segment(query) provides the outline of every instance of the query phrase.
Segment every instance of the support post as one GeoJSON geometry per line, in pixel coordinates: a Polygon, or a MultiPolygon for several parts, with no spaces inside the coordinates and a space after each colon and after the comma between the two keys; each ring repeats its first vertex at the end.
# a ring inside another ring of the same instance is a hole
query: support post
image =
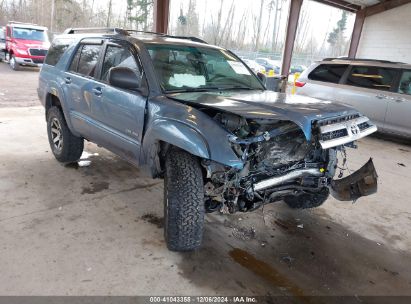
{"type": "Polygon", "coordinates": [[[301,7],[304,0],[291,0],[287,24],[285,44],[284,49],[282,61],[281,74],[288,77],[289,72],[290,68],[292,55],[298,24],[300,13],[301,7]]]}
{"type": "Polygon", "coordinates": [[[352,34],[349,51],[348,57],[351,58],[355,58],[358,48],[361,36],[363,26],[366,15],[364,10],[361,10],[356,13],[356,16],[352,34]]]}
{"type": "Polygon", "coordinates": [[[159,33],[163,33],[166,34],[167,32],[168,27],[169,9],[169,0],[154,0],[154,31],[159,33]]]}

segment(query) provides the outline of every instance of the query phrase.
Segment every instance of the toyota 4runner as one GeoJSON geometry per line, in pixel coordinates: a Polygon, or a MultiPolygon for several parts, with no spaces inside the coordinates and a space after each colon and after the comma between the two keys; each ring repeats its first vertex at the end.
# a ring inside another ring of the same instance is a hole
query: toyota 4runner
{"type": "Polygon", "coordinates": [[[168,249],[178,251],[193,250],[201,245],[205,212],[217,211],[227,213],[252,211],[265,204],[282,200],[292,208],[310,208],[319,206],[326,200],[330,192],[339,200],[348,201],[377,192],[377,176],[371,159],[360,169],[351,175],[333,180],[337,165],[337,152],[344,154],[346,146],[355,147],[354,141],[375,132],[377,128],[370,120],[352,108],[322,100],[272,92],[265,89],[263,76],[258,77],[232,52],[192,37],[181,37],[116,29],[70,29],[53,41],[40,74],[38,93],[45,110],[49,142],[55,158],[62,163],[76,162],[82,154],[84,139],[102,146],[135,165],[146,167],[153,178],[164,178],[165,237],[168,249]]]}

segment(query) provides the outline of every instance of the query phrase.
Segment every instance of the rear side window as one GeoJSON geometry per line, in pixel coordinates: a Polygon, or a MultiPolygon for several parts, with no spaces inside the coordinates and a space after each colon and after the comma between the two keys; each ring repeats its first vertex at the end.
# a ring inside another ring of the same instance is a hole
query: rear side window
{"type": "Polygon", "coordinates": [[[346,70],[348,66],[349,65],[331,64],[322,64],[315,69],[308,75],[308,79],[318,81],[333,83],[338,83],[346,70]]]}
{"type": "Polygon", "coordinates": [[[45,60],[45,63],[52,66],[55,66],[58,62],[66,50],[70,45],[73,41],[73,39],[62,39],[58,38],[53,41],[53,42],[49,50],[48,51],[47,56],[45,60]]]}
{"type": "Polygon", "coordinates": [[[93,45],[84,44],[79,47],[71,63],[69,70],[85,76],[94,77],[96,67],[98,60],[99,54],[101,49],[101,45],[97,45],[93,44],[93,45]]]}
{"type": "Polygon", "coordinates": [[[346,84],[366,88],[376,89],[378,90],[389,91],[393,84],[396,72],[395,69],[388,68],[384,68],[373,66],[353,66],[348,76],[346,84]]]}
{"type": "Polygon", "coordinates": [[[400,81],[399,87],[398,89],[398,93],[407,94],[407,95],[411,95],[411,70],[407,70],[403,71],[400,81]]]}

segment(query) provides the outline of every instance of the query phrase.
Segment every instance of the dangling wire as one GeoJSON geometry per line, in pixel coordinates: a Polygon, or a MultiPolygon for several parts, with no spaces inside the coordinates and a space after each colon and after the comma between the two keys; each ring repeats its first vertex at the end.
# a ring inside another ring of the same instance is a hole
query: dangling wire
{"type": "Polygon", "coordinates": [[[351,170],[348,168],[347,163],[347,157],[346,150],[344,146],[342,146],[339,150],[341,154],[341,156],[343,160],[343,162],[341,167],[337,166],[338,170],[339,168],[340,170],[338,177],[338,178],[342,178],[344,174],[345,169],[346,170],[351,174],[351,170]]]}

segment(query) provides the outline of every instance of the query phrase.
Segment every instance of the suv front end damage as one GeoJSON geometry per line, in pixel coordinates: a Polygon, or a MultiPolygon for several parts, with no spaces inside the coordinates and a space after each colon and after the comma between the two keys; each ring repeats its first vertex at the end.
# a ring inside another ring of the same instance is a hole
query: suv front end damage
{"type": "Polygon", "coordinates": [[[376,131],[376,127],[365,116],[351,115],[318,121],[312,124],[311,140],[307,141],[306,135],[299,126],[292,122],[286,121],[276,121],[264,119],[246,119],[230,113],[218,113],[213,117],[232,133],[227,140],[245,166],[240,170],[205,159],[202,163],[207,172],[205,187],[206,207],[209,212],[219,210],[225,213],[233,213],[237,211],[251,211],[267,203],[283,200],[293,208],[309,208],[321,205],[327,198],[330,192],[337,200],[355,200],[362,196],[369,195],[377,191],[377,175],[371,158],[364,167],[349,176],[339,179],[334,179],[334,175],[337,168],[337,152],[345,152],[345,146],[354,147],[354,141],[376,131]]]}

